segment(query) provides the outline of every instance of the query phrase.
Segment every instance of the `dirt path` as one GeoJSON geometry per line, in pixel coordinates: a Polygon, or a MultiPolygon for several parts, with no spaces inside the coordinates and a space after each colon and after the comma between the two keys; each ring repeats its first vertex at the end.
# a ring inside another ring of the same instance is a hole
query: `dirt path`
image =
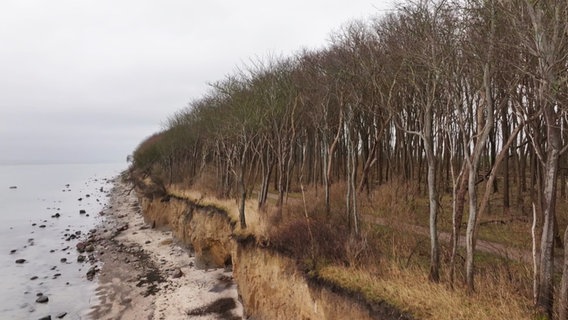
{"type": "MultiPolygon", "coordinates": [[[[509,247],[503,244],[478,239],[476,243],[476,250],[478,251],[495,255],[508,259],[515,260],[531,265],[533,263],[531,251],[514,248],[509,247]]],[[[386,219],[367,215],[363,216],[363,218],[366,222],[389,227],[399,230],[429,237],[429,229],[426,227],[409,224],[401,222],[392,223],[386,219]]],[[[438,233],[439,240],[448,243],[451,241],[451,233],[442,231],[438,233]]],[[[465,238],[466,237],[460,236],[459,241],[459,247],[466,247],[465,238]]],[[[562,257],[555,257],[555,265],[559,268],[562,263],[562,257]]]]}

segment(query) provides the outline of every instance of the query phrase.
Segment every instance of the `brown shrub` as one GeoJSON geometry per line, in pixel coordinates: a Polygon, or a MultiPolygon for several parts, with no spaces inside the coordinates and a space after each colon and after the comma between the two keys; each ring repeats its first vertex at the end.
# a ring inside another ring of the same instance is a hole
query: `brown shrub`
{"type": "Polygon", "coordinates": [[[313,268],[321,263],[336,262],[345,263],[347,259],[347,245],[350,234],[344,225],[337,225],[333,226],[322,221],[311,220],[309,224],[306,219],[298,219],[284,224],[275,230],[270,236],[270,245],[278,251],[290,256],[294,257],[301,261],[309,262],[313,268]]]}

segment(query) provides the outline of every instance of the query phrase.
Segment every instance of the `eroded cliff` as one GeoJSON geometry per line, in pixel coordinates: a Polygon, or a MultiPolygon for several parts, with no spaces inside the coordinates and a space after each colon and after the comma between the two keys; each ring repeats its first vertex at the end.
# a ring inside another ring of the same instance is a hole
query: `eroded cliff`
{"type": "Polygon", "coordinates": [[[145,219],[151,226],[171,228],[177,239],[190,246],[205,267],[220,267],[232,265],[234,278],[238,286],[239,294],[247,317],[251,319],[363,319],[404,319],[409,318],[387,305],[369,305],[357,296],[309,277],[299,268],[295,259],[281,254],[265,245],[260,245],[253,236],[244,237],[235,233],[235,223],[225,211],[212,205],[203,206],[185,198],[168,195],[160,197],[147,197],[141,196],[140,201],[145,219]]]}

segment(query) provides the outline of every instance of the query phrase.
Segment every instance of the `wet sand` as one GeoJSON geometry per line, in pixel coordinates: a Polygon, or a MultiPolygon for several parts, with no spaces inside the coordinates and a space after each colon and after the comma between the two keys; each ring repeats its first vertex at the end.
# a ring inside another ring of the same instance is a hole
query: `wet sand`
{"type": "Polygon", "coordinates": [[[89,315],[93,319],[242,319],[242,306],[238,300],[238,294],[230,270],[220,269],[211,269],[205,270],[196,268],[195,258],[189,249],[182,246],[173,238],[171,231],[153,229],[144,222],[138,202],[129,186],[117,179],[109,201],[108,209],[104,211],[105,220],[87,242],[94,244],[98,262],[93,266],[91,272],[98,278],[99,286],[96,291],[99,302],[89,315]]]}

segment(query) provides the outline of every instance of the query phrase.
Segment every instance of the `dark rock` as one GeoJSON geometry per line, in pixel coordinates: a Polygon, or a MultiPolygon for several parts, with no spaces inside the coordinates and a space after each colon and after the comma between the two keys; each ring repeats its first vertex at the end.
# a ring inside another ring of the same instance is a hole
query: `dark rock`
{"type": "Polygon", "coordinates": [[[82,255],[79,255],[77,258],[77,262],[81,263],[85,261],[86,260],[86,256],[82,255]]]}
{"type": "Polygon", "coordinates": [[[36,303],[47,303],[49,300],[47,296],[43,295],[39,296],[36,300],[36,303]]]}
{"type": "Polygon", "coordinates": [[[38,227],[40,228],[45,228],[46,226],[47,225],[43,225],[43,224],[38,227]]]}
{"type": "Polygon", "coordinates": [[[183,276],[183,271],[182,273],[181,269],[177,268],[171,273],[172,278],[179,278],[183,276]]]}
{"type": "Polygon", "coordinates": [[[86,245],[85,251],[88,252],[93,252],[94,250],[94,246],[92,245],[88,245],[87,247],[86,245]]]}
{"type": "Polygon", "coordinates": [[[60,319],[64,318],[67,314],[67,312],[62,312],[58,314],[57,313],[56,318],[60,319]]]}
{"type": "Polygon", "coordinates": [[[82,198],[78,198],[78,201],[82,201],[83,199],[82,198]]]}
{"type": "Polygon", "coordinates": [[[87,246],[87,244],[83,242],[80,242],[76,244],[76,249],[81,253],[85,252],[85,250],[87,246]]]}
{"type": "Polygon", "coordinates": [[[86,210],[82,209],[78,212],[81,214],[86,214],[86,210]]]}
{"type": "Polygon", "coordinates": [[[52,214],[52,218],[59,218],[61,216],[60,213],[57,213],[53,215],[52,214]]]}
{"type": "Polygon", "coordinates": [[[87,278],[89,281],[93,280],[94,277],[99,270],[98,270],[97,266],[93,266],[88,270],[86,274],[87,278]]]}
{"type": "Polygon", "coordinates": [[[65,263],[67,262],[67,258],[62,258],[61,257],[60,262],[65,263]]]}
{"type": "Polygon", "coordinates": [[[17,186],[10,186],[9,189],[17,189],[17,186]]]}
{"type": "Polygon", "coordinates": [[[12,249],[10,252],[10,254],[13,254],[17,252],[17,249],[12,249]]]}
{"type": "Polygon", "coordinates": [[[24,259],[18,259],[14,262],[17,264],[22,264],[26,262],[26,260],[24,259]]]}
{"type": "Polygon", "coordinates": [[[38,320],[51,320],[52,319],[50,315],[43,317],[38,320]]]}
{"type": "Polygon", "coordinates": [[[150,244],[151,242],[152,241],[149,240],[145,241],[145,244],[150,244]]]}
{"type": "Polygon", "coordinates": [[[38,278],[38,276],[33,276],[29,279],[31,280],[34,281],[32,280],[37,280],[38,278]]]}

